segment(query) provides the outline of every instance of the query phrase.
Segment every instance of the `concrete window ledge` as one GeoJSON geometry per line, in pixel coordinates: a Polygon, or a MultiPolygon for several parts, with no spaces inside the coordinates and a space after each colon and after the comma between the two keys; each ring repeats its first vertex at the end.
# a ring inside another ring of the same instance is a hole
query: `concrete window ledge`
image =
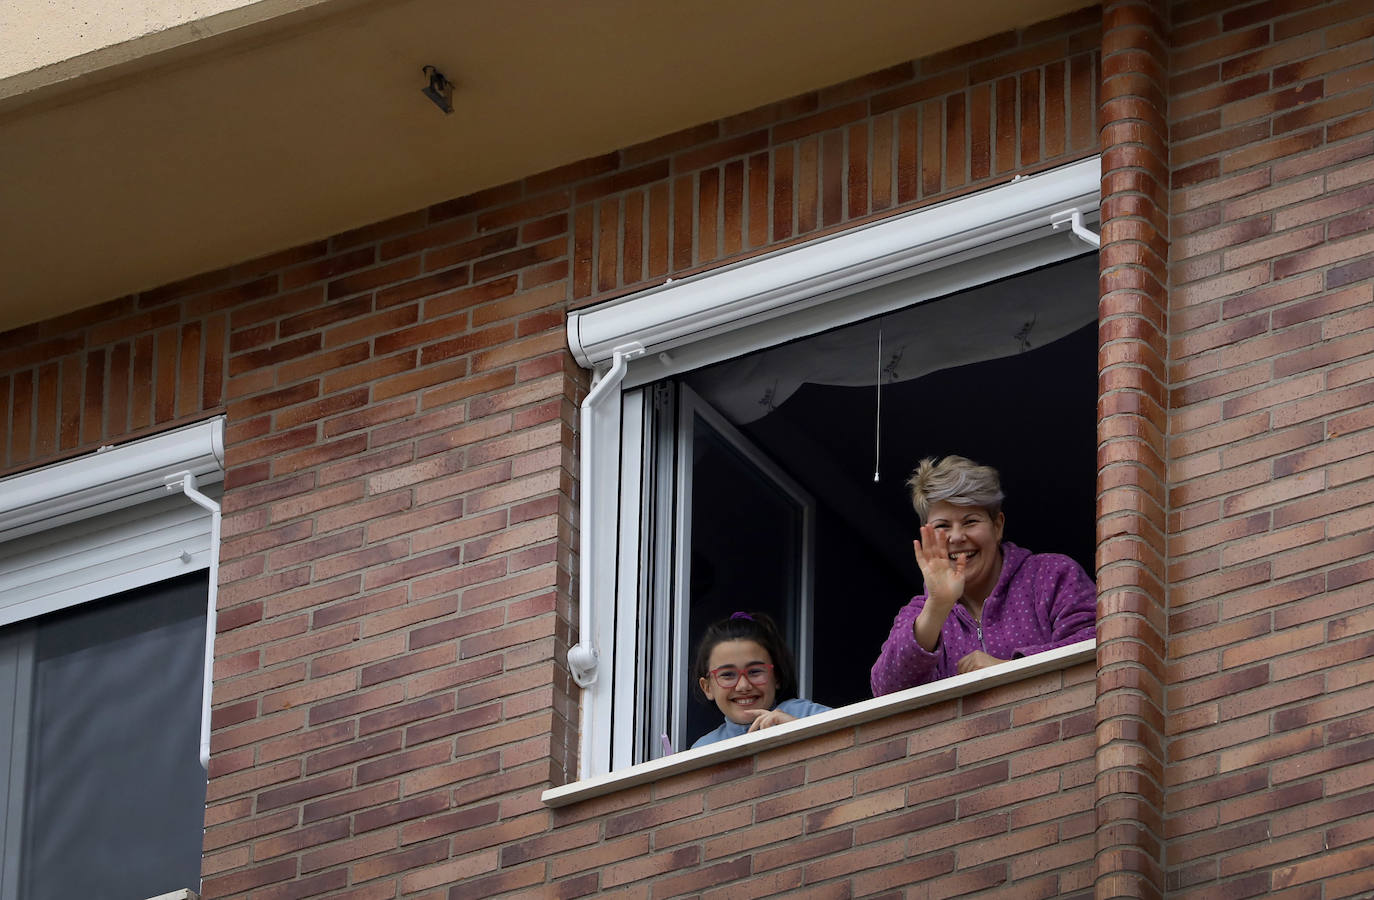
{"type": "Polygon", "coordinates": [[[756,733],[743,735],[698,749],[684,751],[603,775],[581,780],[545,791],[541,800],[550,807],[564,806],[817,736],[1032,677],[1043,673],[1066,669],[1095,659],[1096,641],[1091,639],[964,675],[960,675],[780,725],[756,733]]]}

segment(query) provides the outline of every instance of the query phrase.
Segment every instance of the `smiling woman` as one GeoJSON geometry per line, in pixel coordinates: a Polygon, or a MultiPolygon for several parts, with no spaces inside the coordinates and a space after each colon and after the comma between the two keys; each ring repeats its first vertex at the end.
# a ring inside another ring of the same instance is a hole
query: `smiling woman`
{"type": "Polygon", "coordinates": [[[899,612],[870,677],[875,697],[1095,637],[1096,589],[1093,580],[1069,557],[1054,553],[1034,554],[1002,539],[1006,519],[1001,507],[1004,498],[997,471],[957,455],[922,461],[909,481],[913,505],[922,524],[912,547],[924,580],[925,594],[915,597],[899,612]]]}

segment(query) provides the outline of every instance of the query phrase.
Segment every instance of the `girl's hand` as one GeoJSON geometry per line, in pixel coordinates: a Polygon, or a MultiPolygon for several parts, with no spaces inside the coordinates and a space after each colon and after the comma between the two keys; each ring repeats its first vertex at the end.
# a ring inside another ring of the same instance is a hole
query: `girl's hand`
{"type": "Polygon", "coordinates": [[[992,656],[984,651],[979,650],[972,652],[960,659],[957,665],[958,674],[963,674],[1002,663],[1006,661],[992,656]]]}
{"type": "Polygon", "coordinates": [[[756,717],[747,730],[750,733],[787,722],[793,721],[797,718],[783,711],[774,709],[775,710],[753,710],[747,711],[756,717]]]}

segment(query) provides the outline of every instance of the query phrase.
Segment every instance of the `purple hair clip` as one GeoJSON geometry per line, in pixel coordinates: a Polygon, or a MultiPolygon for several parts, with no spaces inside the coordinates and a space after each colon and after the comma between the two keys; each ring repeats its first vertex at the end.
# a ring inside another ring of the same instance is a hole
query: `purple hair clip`
{"type": "Polygon", "coordinates": [[[739,611],[734,613],[730,617],[731,620],[740,619],[748,620],[752,622],[755,621],[753,616],[746,612],[739,611]]]}

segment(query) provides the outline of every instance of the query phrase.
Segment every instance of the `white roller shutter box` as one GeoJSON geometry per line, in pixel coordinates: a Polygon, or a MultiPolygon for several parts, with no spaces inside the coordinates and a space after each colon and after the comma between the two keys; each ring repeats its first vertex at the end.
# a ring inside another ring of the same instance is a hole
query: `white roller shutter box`
{"type": "Polygon", "coordinates": [[[216,419],[0,480],[0,626],[209,567],[211,515],[179,491],[168,492],[165,481],[179,473],[191,472],[205,491],[218,494],[210,485],[223,479],[222,419],[216,419]]]}

